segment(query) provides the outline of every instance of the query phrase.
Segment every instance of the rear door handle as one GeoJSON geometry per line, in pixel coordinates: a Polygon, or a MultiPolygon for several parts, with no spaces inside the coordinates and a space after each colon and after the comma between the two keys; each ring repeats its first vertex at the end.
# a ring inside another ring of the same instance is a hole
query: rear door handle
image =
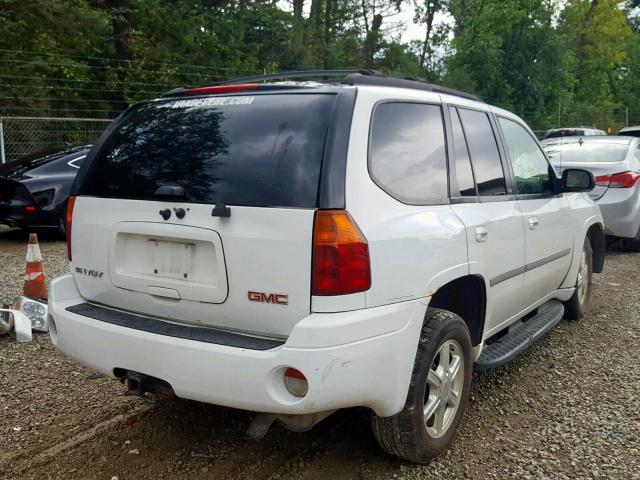
{"type": "Polygon", "coordinates": [[[488,232],[485,226],[480,226],[475,228],[475,237],[477,242],[484,242],[486,241],[488,237],[488,232]]]}
{"type": "Polygon", "coordinates": [[[528,224],[530,231],[538,227],[539,221],[537,217],[530,217],[528,220],[528,224]]]}

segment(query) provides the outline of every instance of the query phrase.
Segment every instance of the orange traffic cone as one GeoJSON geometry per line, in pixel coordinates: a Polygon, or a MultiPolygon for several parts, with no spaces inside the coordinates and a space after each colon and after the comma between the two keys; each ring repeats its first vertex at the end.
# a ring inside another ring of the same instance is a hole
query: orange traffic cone
{"type": "Polygon", "coordinates": [[[31,233],[29,239],[26,260],[26,269],[24,287],[24,296],[34,299],[41,299],[45,300],[48,298],[46,282],[41,254],[37,238],[37,234],[31,233]]]}

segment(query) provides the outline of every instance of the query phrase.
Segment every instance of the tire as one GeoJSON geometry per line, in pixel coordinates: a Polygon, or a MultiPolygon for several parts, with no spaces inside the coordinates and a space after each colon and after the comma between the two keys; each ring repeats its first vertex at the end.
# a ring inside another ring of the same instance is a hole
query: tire
{"type": "Polygon", "coordinates": [[[619,244],[621,248],[627,251],[634,252],[640,252],[640,240],[636,239],[630,239],[624,238],[626,239],[621,239],[619,244]]]}
{"type": "Polygon", "coordinates": [[[583,318],[589,302],[592,284],[593,258],[593,253],[590,241],[587,236],[584,242],[580,264],[576,280],[575,290],[572,296],[568,301],[564,302],[565,312],[565,318],[572,320],[577,320],[583,318]]]}
{"type": "Polygon", "coordinates": [[[387,453],[415,463],[427,463],[445,452],[453,441],[457,432],[465,410],[470,391],[472,375],[471,340],[467,326],[458,315],[441,309],[429,308],[426,314],[417,351],[406,402],[402,411],[390,417],[373,417],[372,423],[374,435],[379,444],[387,453]],[[452,368],[456,358],[458,358],[458,374],[447,380],[442,388],[436,388],[434,381],[442,378],[444,357],[438,353],[448,351],[451,362],[448,368],[452,368]],[[438,408],[425,420],[424,408],[442,404],[440,397],[448,397],[444,409],[438,408]],[[449,403],[457,390],[457,405],[449,403]],[[442,427],[438,432],[437,417],[443,418],[442,427]],[[440,374],[433,377],[439,369],[440,374]]]}

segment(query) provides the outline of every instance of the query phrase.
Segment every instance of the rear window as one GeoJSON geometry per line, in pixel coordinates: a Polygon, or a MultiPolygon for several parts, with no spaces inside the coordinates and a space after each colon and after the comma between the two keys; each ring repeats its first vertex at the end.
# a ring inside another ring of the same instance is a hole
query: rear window
{"type": "Polygon", "coordinates": [[[551,161],[555,163],[566,162],[583,162],[587,163],[592,162],[602,162],[613,163],[623,161],[629,148],[628,144],[597,142],[574,142],[570,143],[558,143],[543,145],[544,150],[551,161]]]}
{"type": "Polygon", "coordinates": [[[101,197],[148,200],[162,199],[163,186],[183,187],[169,191],[184,191],[184,200],[191,203],[224,204],[251,206],[316,207],[324,145],[335,96],[330,94],[311,94],[279,95],[270,95],[182,98],[142,104],[128,114],[98,152],[93,165],[80,189],[80,194],[101,197]]]}
{"type": "Polygon", "coordinates": [[[544,136],[545,139],[575,136],[585,136],[585,130],[571,129],[564,129],[562,130],[556,130],[548,132],[544,136]]]}

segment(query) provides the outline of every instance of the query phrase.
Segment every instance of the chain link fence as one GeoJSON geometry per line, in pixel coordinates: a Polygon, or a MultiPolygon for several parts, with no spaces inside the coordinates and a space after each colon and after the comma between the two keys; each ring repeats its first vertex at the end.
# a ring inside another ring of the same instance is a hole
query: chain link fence
{"type": "Polygon", "coordinates": [[[0,162],[5,163],[19,158],[26,155],[62,150],[75,146],[92,144],[112,120],[105,119],[79,118],[33,117],[0,117],[0,162]]]}
{"type": "MultiPolygon", "coordinates": [[[[0,162],[5,163],[17,159],[22,156],[60,150],[75,146],[92,144],[112,120],[107,119],[81,118],[0,116],[0,162]]],[[[586,124],[606,131],[610,134],[614,134],[623,126],[640,122],[639,112],[631,112],[627,109],[612,109],[598,110],[595,118],[593,112],[589,116],[582,110],[574,107],[560,110],[556,118],[540,118],[525,111],[518,112],[531,126],[538,138],[542,137],[546,129],[557,127],[572,127],[586,124]],[[584,122],[586,117],[596,119],[591,122],[584,122]]]]}

